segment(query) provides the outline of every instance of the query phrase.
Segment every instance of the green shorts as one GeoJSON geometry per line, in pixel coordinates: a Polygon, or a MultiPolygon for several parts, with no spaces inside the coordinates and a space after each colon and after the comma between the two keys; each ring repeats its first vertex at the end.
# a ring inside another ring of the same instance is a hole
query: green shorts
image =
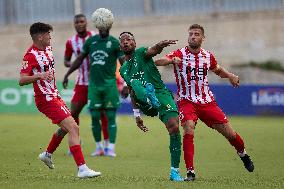
{"type": "Polygon", "coordinates": [[[167,89],[159,89],[155,91],[156,96],[158,99],[161,105],[158,109],[151,108],[150,105],[146,104],[139,103],[139,100],[138,102],[138,106],[139,108],[145,115],[154,117],[155,116],[159,115],[159,119],[165,124],[166,124],[169,118],[174,117],[178,117],[178,110],[176,105],[174,101],[174,98],[171,92],[167,89]]]}
{"type": "Polygon", "coordinates": [[[117,87],[117,85],[113,85],[111,86],[107,86],[91,87],[89,85],[88,92],[88,108],[91,109],[117,109],[120,105],[119,97],[119,93],[117,87]]]}

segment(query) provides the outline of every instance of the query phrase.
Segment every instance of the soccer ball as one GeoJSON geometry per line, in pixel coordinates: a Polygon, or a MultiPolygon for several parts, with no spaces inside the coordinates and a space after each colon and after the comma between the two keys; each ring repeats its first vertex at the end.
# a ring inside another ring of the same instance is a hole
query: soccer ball
{"type": "Polygon", "coordinates": [[[105,8],[100,8],[93,12],[92,17],[92,21],[94,25],[97,29],[102,30],[110,29],[112,26],[114,19],[113,15],[111,11],[105,8]]]}

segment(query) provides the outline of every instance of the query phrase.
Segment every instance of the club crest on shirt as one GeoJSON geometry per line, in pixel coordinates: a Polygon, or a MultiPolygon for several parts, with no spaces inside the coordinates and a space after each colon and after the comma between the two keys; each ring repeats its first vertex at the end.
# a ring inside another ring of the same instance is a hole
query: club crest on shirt
{"type": "Polygon", "coordinates": [[[22,69],[26,69],[28,66],[28,61],[23,61],[22,64],[22,69]]]}
{"type": "Polygon", "coordinates": [[[112,44],[111,40],[110,42],[109,40],[106,44],[106,48],[111,48],[112,44]]]}

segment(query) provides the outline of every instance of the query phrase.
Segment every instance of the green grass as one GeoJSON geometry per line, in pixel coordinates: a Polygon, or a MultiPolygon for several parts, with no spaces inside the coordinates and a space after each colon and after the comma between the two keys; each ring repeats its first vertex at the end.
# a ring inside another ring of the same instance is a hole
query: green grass
{"type": "MultiPolygon", "coordinates": [[[[76,168],[73,159],[65,155],[68,146],[65,138],[59,149],[54,153],[55,169],[51,171],[37,159],[38,154],[45,149],[48,142],[56,127],[40,114],[1,114],[0,137],[0,189],[19,188],[23,189],[38,188],[64,188],[69,189],[78,188],[82,189],[99,188],[109,189],[114,188],[148,189],[165,188],[173,189],[178,188],[231,188],[284,188],[284,118],[276,117],[231,117],[231,121],[235,130],[239,132],[245,141],[248,151],[255,163],[255,172],[251,173],[247,172],[235,152],[226,140],[216,132],[199,123],[196,129],[195,145],[195,163],[197,178],[196,182],[184,183],[173,183],[168,180],[169,168],[168,135],[162,123],[156,118],[144,118],[145,123],[150,129],[149,133],[144,133],[137,128],[132,116],[119,116],[117,120],[119,125],[116,151],[118,156],[116,158],[100,157],[93,158],[88,155],[95,149],[90,127],[90,120],[87,114],[81,117],[81,135],[83,142],[83,150],[88,166],[102,172],[102,177],[84,180],[76,178],[76,168]]],[[[181,157],[181,172],[185,177],[185,164],[181,157]]]]}

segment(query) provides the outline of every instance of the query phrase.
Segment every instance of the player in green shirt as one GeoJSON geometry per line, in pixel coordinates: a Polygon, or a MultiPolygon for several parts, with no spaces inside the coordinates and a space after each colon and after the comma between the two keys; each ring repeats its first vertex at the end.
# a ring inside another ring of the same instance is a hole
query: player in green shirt
{"type": "Polygon", "coordinates": [[[145,115],[154,116],[159,115],[160,120],[165,124],[170,136],[170,146],[169,146],[171,157],[171,161],[170,180],[177,181],[183,181],[183,179],[179,173],[179,167],[181,152],[181,138],[179,130],[179,124],[178,111],[174,101],[172,93],[166,88],[161,78],[161,76],[154,62],[152,57],[160,53],[166,47],[172,44],[176,44],[176,40],[166,40],[158,43],[152,47],[148,48],[143,47],[136,49],[136,43],[133,35],[129,32],[124,32],[120,34],[120,46],[125,55],[125,61],[120,69],[120,73],[123,78],[132,92],[131,96],[134,114],[136,121],[138,127],[145,132],[149,130],[144,126],[143,121],[140,115],[139,108],[145,115]]]}
{"type": "Polygon", "coordinates": [[[120,48],[118,39],[108,34],[111,28],[111,24],[106,27],[101,27],[95,26],[99,29],[99,34],[88,38],[84,44],[82,51],[73,63],[68,71],[64,77],[63,86],[66,86],[68,82],[68,76],[82,64],[83,59],[88,55],[90,59],[88,95],[88,106],[91,113],[92,119],[92,130],[96,143],[96,149],[93,154],[99,153],[103,150],[101,144],[101,127],[100,120],[101,110],[105,110],[107,116],[108,122],[109,142],[108,149],[104,152],[106,156],[116,157],[114,149],[116,137],[117,130],[116,123],[116,111],[120,104],[119,99],[119,95],[116,83],[116,78],[115,74],[118,58],[122,63],[123,59],[123,54],[120,48]]]}

